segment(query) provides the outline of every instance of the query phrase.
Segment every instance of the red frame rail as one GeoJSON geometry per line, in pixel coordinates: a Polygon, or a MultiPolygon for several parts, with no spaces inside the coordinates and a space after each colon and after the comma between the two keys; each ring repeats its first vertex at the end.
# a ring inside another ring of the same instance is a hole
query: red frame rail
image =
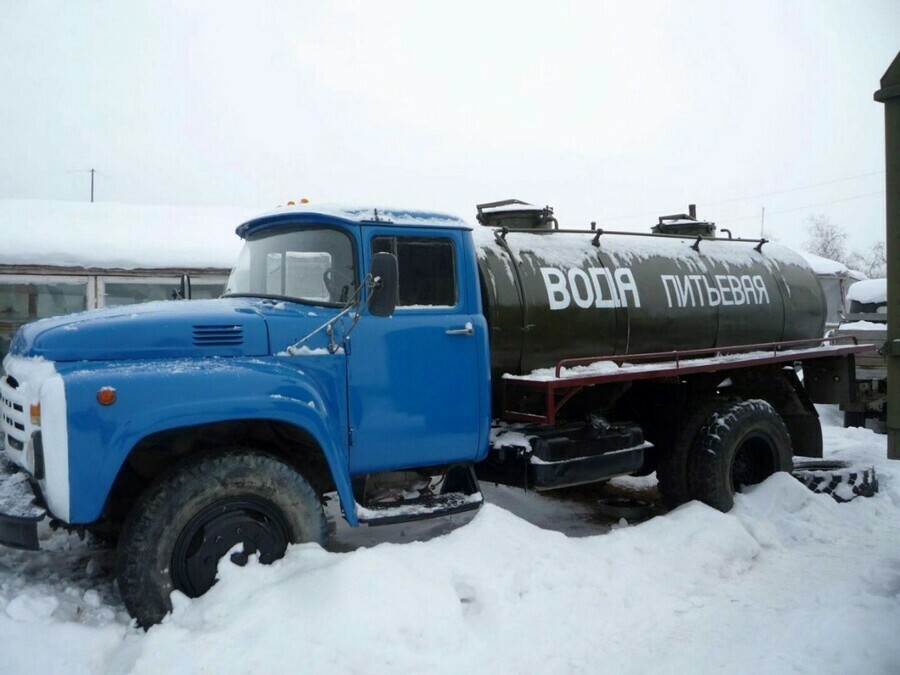
{"type": "Polygon", "coordinates": [[[849,355],[877,349],[873,344],[859,344],[855,336],[838,336],[831,338],[818,338],[690,350],[563,359],[557,362],[554,371],[555,376],[547,379],[537,379],[530,376],[504,376],[502,394],[503,418],[510,421],[554,424],[561,408],[585,387],[617,382],[643,380],[664,380],[697,373],[712,372],[849,355]],[[508,409],[511,388],[520,388],[544,393],[545,405],[544,414],[527,413],[508,409]],[[563,370],[574,366],[595,364],[601,362],[614,362],[618,367],[615,371],[564,377],[563,370]],[[721,356],[739,355],[743,358],[722,360],[721,356]],[[633,361],[651,362],[634,367],[633,361]],[[839,341],[853,344],[838,345],[839,341]],[[819,345],[805,348],[801,345],[819,345]]]}

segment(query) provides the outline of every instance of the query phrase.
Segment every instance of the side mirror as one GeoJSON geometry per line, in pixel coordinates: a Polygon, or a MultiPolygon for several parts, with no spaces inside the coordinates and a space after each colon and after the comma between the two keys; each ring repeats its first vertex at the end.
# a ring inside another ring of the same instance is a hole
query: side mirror
{"type": "Polygon", "coordinates": [[[190,300],[192,296],[190,275],[186,274],[183,274],[180,281],[180,292],[182,299],[190,300]]]}
{"type": "Polygon", "coordinates": [[[371,264],[371,274],[374,284],[370,291],[371,295],[368,305],[369,311],[373,316],[388,317],[392,315],[398,302],[398,265],[396,256],[390,253],[382,252],[373,254],[371,264]]]}
{"type": "Polygon", "coordinates": [[[187,274],[182,274],[180,281],[180,287],[171,291],[171,299],[176,300],[191,300],[191,285],[190,276],[187,274]]]}

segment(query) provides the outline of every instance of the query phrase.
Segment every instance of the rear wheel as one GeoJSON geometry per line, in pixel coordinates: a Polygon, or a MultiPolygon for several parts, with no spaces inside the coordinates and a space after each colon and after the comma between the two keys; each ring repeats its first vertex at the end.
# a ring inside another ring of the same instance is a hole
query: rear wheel
{"type": "Polygon", "coordinates": [[[117,550],[117,575],[119,587],[127,608],[140,625],[146,627],[160,621],[171,608],[170,593],[176,589],[191,597],[201,596],[215,583],[218,563],[230,550],[232,563],[244,565],[251,554],[257,554],[262,563],[269,563],[283,556],[288,543],[307,542],[325,543],[326,522],[320,501],[307,481],[291,467],[275,457],[253,450],[235,450],[190,459],[159,478],[141,497],[125,521],[117,550]]]}
{"type": "Polygon", "coordinates": [[[749,485],[760,483],[775,472],[792,470],[791,440],[783,420],[769,403],[760,399],[746,401],[734,400],[723,402],[709,418],[698,433],[690,453],[688,480],[692,497],[724,512],[730,511],[734,503],[734,494],[749,485]]]}
{"type": "Polygon", "coordinates": [[[674,434],[664,434],[654,442],[657,447],[657,475],[660,493],[667,508],[674,508],[690,500],[691,494],[688,478],[690,453],[696,437],[700,429],[709,417],[722,404],[719,399],[709,397],[700,400],[695,406],[678,424],[674,434]]]}

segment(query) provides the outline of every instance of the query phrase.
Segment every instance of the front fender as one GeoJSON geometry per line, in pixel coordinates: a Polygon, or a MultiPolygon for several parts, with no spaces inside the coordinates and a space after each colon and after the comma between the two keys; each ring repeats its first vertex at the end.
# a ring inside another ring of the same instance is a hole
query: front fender
{"type": "Polygon", "coordinates": [[[130,452],[143,438],[162,431],[217,422],[256,419],[280,421],[302,428],[316,440],[325,456],[345,512],[351,518],[356,516],[348,470],[345,397],[346,365],[343,355],[222,359],[197,359],[159,362],[82,364],[63,374],[67,402],[70,512],[69,523],[89,523],[98,519],[118,473],[130,452]],[[98,403],[96,394],[103,386],[116,389],[116,402],[106,407],[98,403]]]}

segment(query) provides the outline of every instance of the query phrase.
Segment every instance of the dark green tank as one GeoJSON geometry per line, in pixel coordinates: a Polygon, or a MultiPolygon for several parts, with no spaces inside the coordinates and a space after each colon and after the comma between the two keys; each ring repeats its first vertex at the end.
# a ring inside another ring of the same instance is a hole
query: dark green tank
{"type": "Polygon", "coordinates": [[[491,330],[492,366],[495,378],[503,373],[519,374],[554,365],[559,359],[696,349],[819,337],[823,336],[826,308],[820,285],[805,260],[789,249],[773,243],[712,237],[713,228],[693,227],[698,236],[559,230],[551,209],[536,209],[520,203],[504,202],[479,207],[479,225],[474,232],[480,270],[484,310],[491,330]]]}

